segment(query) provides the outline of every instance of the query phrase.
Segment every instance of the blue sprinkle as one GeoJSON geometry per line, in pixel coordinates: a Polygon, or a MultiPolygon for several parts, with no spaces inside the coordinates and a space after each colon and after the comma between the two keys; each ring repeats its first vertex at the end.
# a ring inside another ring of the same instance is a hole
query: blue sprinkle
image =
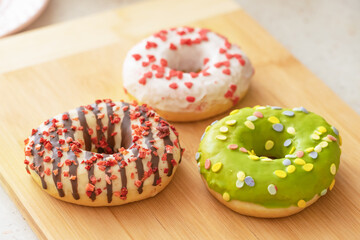
{"type": "Polygon", "coordinates": [[[252,116],[248,116],[247,119],[247,120],[252,121],[256,121],[258,118],[256,116],[250,115],[252,116]]]}
{"type": "Polygon", "coordinates": [[[271,108],[275,110],[282,110],[282,108],[277,106],[272,106],[271,108]]]}
{"type": "Polygon", "coordinates": [[[205,135],[205,131],[201,137],[201,141],[202,141],[205,135]]]}
{"type": "Polygon", "coordinates": [[[285,155],[286,158],[297,158],[297,156],[293,154],[291,155],[285,155]]]}
{"type": "Polygon", "coordinates": [[[288,166],[291,165],[291,161],[288,159],[284,159],[282,163],[283,163],[284,166],[288,166]]]}
{"type": "Polygon", "coordinates": [[[215,121],[211,123],[211,126],[218,122],[218,120],[215,120],[215,121]]]}
{"type": "Polygon", "coordinates": [[[291,145],[292,141],[291,139],[287,139],[284,143],[284,146],[287,147],[291,145]]]}
{"type": "Polygon", "coordinates": [[[250,176],[245,177],[245,180],[244,180],[247,185],[251,187],[254,187],[255,185],[254,179],[250,176]]]}
{"type": "Polygon", "coordinates": [[[198,161],[200,159],[201,155],[200,151],[199,153],[198,151],[195,155],[195,160],[198,161]]]}
{"type": "Polygon", "coordinates": [[[300,107],[301,111],[307,114],[310,112],[306,111],[308,110],[303,107],[300,107]]]}
{"type": "Polygon", "coordinates": [[[314,159],[316,159],[318,157],[318,153],[314,151],[313,151],[309,153],[309,156],[314,159]]]}
{"type": "Polygon", "coordinates": [[[273,124],[272,126],[274,130],[278,132],[282,132],[284,127],[283,126],[281,123],[276,123],[278,124],[273,124]]]}
{"type": "Polygon", "coordinates": [[[336,135],[339,135],[339,131],[333,126],[331,126],[331,127],[333,131],[336,135]]]}
{"type": "Polygon", "coordinates": [[[287,110],[287,111],[282,112],[282,114],[289,117],[293,117],[295,115],[294,112],[290,111],[287,110]]]}

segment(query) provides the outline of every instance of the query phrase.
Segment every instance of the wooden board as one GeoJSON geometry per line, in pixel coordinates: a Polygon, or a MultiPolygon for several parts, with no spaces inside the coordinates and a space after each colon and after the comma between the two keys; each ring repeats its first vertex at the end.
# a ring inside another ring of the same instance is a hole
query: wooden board
{"type": "Polygon", "coordinates": [[[360,153],[360,133],[358,127],[360,117],[233,2],[229,0],[169,1],[149,1],[122,9],[101,14],[3,39],[0,43],[0,99],[1,103],[0,148],[0,181],[40,239],[153,239],[157,238],[168,239],[217,239],[222,238],[233,239],[246,238],[250,239],[289,238],[336,238],[351,239],[360,235],[360,182],[358,178],[360,167],[358,160],[360,153]],[[204,128],[216,118],[194,123],[175,124],[179,132],[182,144],[186,149],[183,161],[173,180],[165,190],[154,198],[118,207],[89,208],[66,203],[52,198],[42,191],[25,172],[23,162],[23,141],[34,127],[47,118],[75,107],[93,102],[96,98],[111,98],[115,100],[123,98],[121,78],[121,67],[124,56],[135,42],[157,30],[178,25],[188,25],[209,28],[229,37],[230,41],[240,44],[252,60],[256,70],[249,93],[237,107],[260,105],[280,105],[286,107],[303,106],[324,116],[329,122],[338,127],[343,138],[343,143],[340,169],[336,178],[337,183],[332,191],[312,206],[299,214],[286,218],[269,220],[243,216],[229,210],[214,199],[207,191],[200,178],[194,158],[204,128]]]}

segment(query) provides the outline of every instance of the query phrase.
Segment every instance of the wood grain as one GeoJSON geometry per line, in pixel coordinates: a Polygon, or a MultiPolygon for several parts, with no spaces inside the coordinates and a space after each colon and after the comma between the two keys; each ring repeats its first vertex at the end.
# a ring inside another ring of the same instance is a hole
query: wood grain
{"type": "Polygon", "coordinates": [[[0,180],[40,239],[151,239],[155,238],[166,239],[237,239],[241,238],[254,239],[298,239],[302,238],[353,239],[360,235],[360,183],[358,176],[360,169],[358,158],[360,154],[360,133],[358,129],[359,116],[245,13],[231,1],[211,0],[202,0],[196,1],[153,1],[55,26],[5,39],[0,41],[0,84],[1,118],[0,133],[0,180]],[[143,37],[155,31],[173,25],[189,25],[209,28],[229,37],[230,41],[237,43],[247,52],[256,69],[249,93],[237,107],[269,104],[287,107],[303,106],[324,116],[329,122],[338,127],[343,139],[341,162],[334,189],[312,206],[299,214],[283,219],[260,219],[242,216],[228,209],[216,201],[207,191],[200,178],[194,158],[200,137],[206,126],[216,118],[194,123],[175,124],[180,134],[182,146],[186,148],[184,159],[173,180],[165,190],[154,198],[118,207],[93,208],[78,206],[57,200],[44,193],[25,172],[23,162],[23,141],[34,127],[50,117],[72,108],[93,102],[96,98],[111,98],[118,100],[124,97],[121,80],[121,65],[126,52],[143,37]],[[175,5],[178,11],[167,8],[175,5]]]}

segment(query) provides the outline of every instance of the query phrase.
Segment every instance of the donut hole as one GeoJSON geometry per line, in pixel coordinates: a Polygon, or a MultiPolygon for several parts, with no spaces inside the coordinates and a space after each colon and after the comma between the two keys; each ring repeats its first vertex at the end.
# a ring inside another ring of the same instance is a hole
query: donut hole
{"type": "Polygon", "coordinates": [[[166,57],[166,59],[168,63],[168,67],[175,70],[185,72],[185,73],[196,72],[196,73],[201,71],[203,67],[203,60],[204,58],[203,53],[199,48],[195,47],[185,47],[181,48],[177,49],[179,50],[167,52],[166,57]]]}

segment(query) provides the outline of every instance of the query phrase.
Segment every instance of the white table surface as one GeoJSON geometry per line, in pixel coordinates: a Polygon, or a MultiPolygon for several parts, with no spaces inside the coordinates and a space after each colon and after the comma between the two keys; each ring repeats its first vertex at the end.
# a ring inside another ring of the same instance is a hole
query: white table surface
{"type": "MultiPolygon", "coordinates": [[[[237,0],[242,7],[316,75],[321,79],[355,110],[360,114],[360,0],[301,0],[297,1],[275,0],[237,0]]],[[[64,21],[105,10],[121,7],[140,0],[56,0],[52,0],[43,15],[27,29],[29,30],[64,21]]],[[[38,239],[32,231],[29,226],[1,186],[0,189],[0,239],[23,239],[29,240],[38,239]]]]}

